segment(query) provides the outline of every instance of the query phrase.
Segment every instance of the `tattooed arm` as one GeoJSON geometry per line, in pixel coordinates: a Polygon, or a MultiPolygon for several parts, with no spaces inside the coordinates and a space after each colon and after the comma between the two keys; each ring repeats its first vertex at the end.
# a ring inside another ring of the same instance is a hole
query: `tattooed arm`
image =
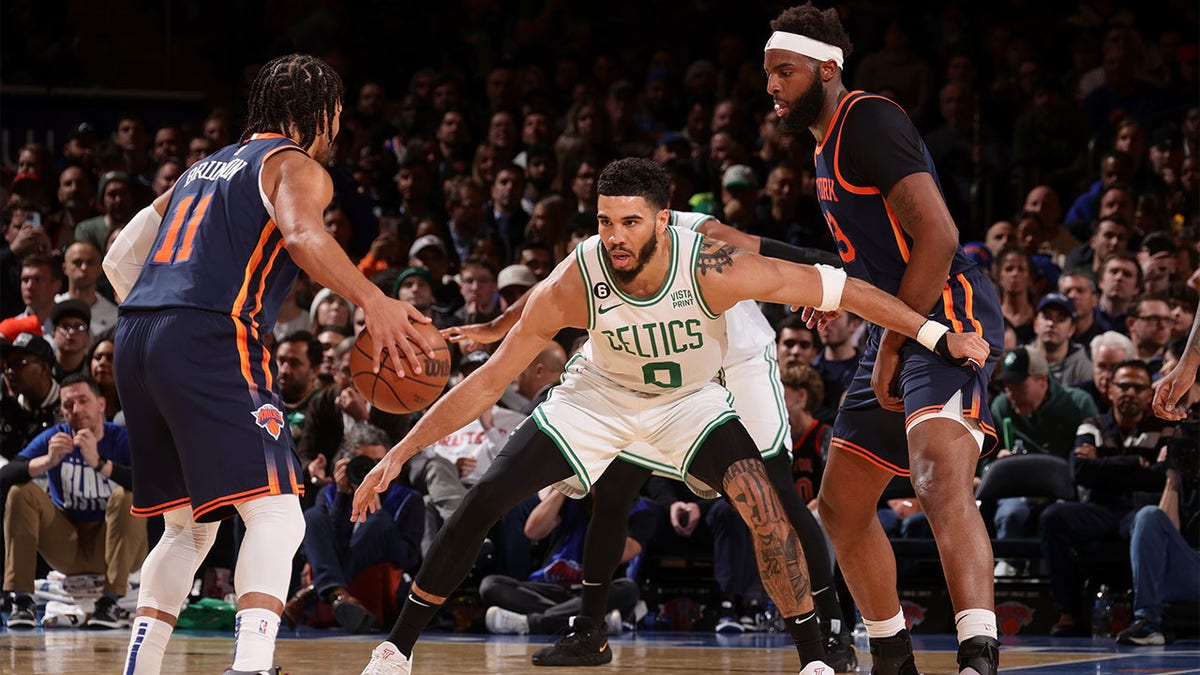
{"type": "MultiPolygon", "coordinates": [[[[818,306],[822,304],[822,281],[816,267],[767,258],[737,249],[725,243],[705,238],[697,261],[696,274],[700,291],[707,306],[714,312],[723,312],[737,302],[747,299],[791,305],[818,306]]],[[[847,278],[841,298],[841,307],[901,335],[914,338],[926,319],[896,298],[861,280],[847,278]]],[[[982,364],[988,356],[988,344],[975,334],[949,335],[951,353],[954,357],[971,358],[982,364]]]]}

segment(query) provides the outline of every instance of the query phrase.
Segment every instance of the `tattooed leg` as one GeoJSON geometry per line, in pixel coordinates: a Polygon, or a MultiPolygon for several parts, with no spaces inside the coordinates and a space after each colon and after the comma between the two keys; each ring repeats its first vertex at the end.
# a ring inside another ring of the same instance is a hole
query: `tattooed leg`
{"type": "Polygon", "coordinates": [[[723,478],[724,492],[747,525],[752,535],[761,579],[765,590],[785,617],[796,616],[813,610],[809,576],[799,538],[790,523],[760,459],[742,459],[730,465],[723,478]]]}

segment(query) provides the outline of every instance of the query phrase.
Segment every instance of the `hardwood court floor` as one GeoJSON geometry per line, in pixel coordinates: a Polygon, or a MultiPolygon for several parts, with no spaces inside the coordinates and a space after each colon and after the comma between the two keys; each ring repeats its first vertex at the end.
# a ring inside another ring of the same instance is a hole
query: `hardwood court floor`
{"type": "MultiPolygon", "coordinates": [[[[643,633],[613,638],[616,657],[612,665],[583,671],[600,675],[616,673],[797,673],[798,661],[785,636],[776,634],[728,636],[691,633],[643,633]]],[[[1164,648],[1116,648],[1109,641],[1005,638],[1002,654],[1002,672],[1036,675],[1084,675],[1200,672],[1200,645],[1195,642],[1164,648]]],[[[122,631],[56,630],[0,633],[0,673],[27,674],[119,673],[129,633],[122,631]]],[[[579,669],[532,667],[528,657],[549,638],[432,634],[418,645],[414,673],[422,675],[484,675],[582,673],[579,669]]],[[[306,638],[279,640],[276,658],[291,675],[326,674],[358,675],[381,636],[350,636],[321,632],[306,638]]],[[[229,663],[232,639],[214,634],[178,633],[169,647],[162,672],[219,675],[229,663]]],[[[956,672],[953,636],[918,636],[916,640],[918,667],[927,675],[956,672]]],[[[859,673],[870,673],[869,663],[860,665],[859,673]]]]}

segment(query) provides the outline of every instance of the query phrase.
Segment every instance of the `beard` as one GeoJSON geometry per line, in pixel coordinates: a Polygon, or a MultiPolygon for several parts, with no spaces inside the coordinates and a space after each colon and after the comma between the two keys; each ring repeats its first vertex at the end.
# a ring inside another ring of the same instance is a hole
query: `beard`
{"type": "MultiPolygon", "coordinates": [[[[608,270],[619,283],[628,284],[634,281],[644,268],[646,264],[653,255],[657,246],[657,236],[655,235],[636,253],[634,267],[626,271],[618,270],[614,267],[609,249],[602,245],[604,263],[608,270]]],[[[622,247],[617,250],[630,252],[622,247]]]]}
{"type": "Polygon", "coordinates": [[[826,95],[820,78],[814,76],[809,88],[795,100],[788,102],[788,111],[786,115],[778,120],[779,128],[784,133],[798,134],[808,130],[817,120],[825,104],[826,95]]]}

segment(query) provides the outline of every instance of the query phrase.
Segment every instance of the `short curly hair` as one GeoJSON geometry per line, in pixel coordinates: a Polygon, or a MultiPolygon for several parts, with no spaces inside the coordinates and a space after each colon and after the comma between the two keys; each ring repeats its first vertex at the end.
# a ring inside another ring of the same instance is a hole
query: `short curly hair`
{"type": "Polygon", "coordinates": [[[809,1],[803,5],[795,6],[784,10],[777,18],[770,22],[771,30],[800,34],[842,49],[844,59],[848,59],[854,48],[835,9],[820,10],[809,1]]]}

